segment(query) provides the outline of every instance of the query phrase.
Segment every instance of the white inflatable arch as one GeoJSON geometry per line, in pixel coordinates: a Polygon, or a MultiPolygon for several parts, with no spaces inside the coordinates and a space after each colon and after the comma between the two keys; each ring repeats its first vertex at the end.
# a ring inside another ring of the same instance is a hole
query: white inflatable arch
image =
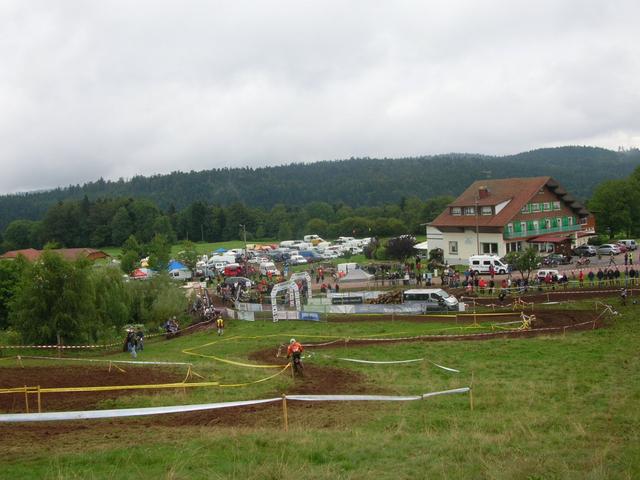
{"type": "Polygon", "coordinates": [[[279,283],[274,286],[271,293],[271,298],[273,322],[278,322],[279,320],[277,302],[277,294],[283,291],[289,291],[290,306],[299,311],[301,308],[301,303],[298,285],[295,281],[290,280],[285,282],[279,283]]]}

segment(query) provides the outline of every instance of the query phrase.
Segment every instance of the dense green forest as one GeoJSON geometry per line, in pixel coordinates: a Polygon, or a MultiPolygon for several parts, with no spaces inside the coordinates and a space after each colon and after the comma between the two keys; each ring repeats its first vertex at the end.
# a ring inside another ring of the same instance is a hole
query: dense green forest
{"type": "Polygon", "coordinates": [[[85,197],[91,202],[108,198],[144,198],[164,212],[182,211],[196,202],[224,207],[236,204],[267,210],[279,204],[288,209],[305,206],[314,202],[325,202],[331,205],[346,205],[353,208],[379,206],[399,203],[404,198],[415,196],[423,200],[445,195],[456,196],[474,180],[489,177],[498,178],[552,175],[577,197],[584,199],[589,197],[601,181],[626,177],[640,164],[640,151],[617,152],[593,147],[559,147],[500,157],[466,154],[453,154],[397,159],[378,159],[364,158],[259,168],[217,169],[195,172],[174,172],[167,175],[137,176],[129,180],[107,181],[101,179],[91,183],[46,191],[0,196],[0,229],[4,230],[14,219],[42,220],[52,206],[67,200],[81,201],[85,197]]]}
{"type": "Polygon", "coordinates": [[[424,233],[424,223],[436,217],[453,198],[448,196],[434,197],[424,202],[415,196],[401,198],[400,202],[381,206],[353,208],[342,203],[311,202],[303,206],[278,204],[269,209],[250,207],[238,202],[227,206],[215,205],[197,201],[178,211],[171,206],[163,211],[149,199],[109,198],[92,201],[85,196],[82,200],[68,200],[59,202],[49,208],[42,220],[13,220],[3,232],[0,251],[28,248],[42,248],[46,243],[66,247],[87,247],[122,246],[131,236],[145,245],[158,235],[170,243],[180,240],[215,242],[242,238],[246,229],[247,239],[291,239],[311,232],[330,239],[341,235],[374,236],[386,236],[408,233],[424,233]]]}

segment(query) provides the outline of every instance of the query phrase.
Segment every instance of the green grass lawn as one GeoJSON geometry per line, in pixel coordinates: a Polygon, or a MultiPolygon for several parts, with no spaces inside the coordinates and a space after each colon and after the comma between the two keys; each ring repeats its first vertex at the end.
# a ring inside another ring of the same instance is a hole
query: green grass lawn
{"type": "MultiPolygon", "coordinates": [[[[94,430],[90,421],[85,428],[50,436],[45,429],[22,425],[1,426],[1,478],[115,478],[362,479],[482,478],[493,479],[579,479],[640,478],[640,339],[638,306],[628,306],[606,328],[557,336],[491,341],[388,344],[319,350],[307,360],[308,364],[351,370],[359,375],[359,390],[392,395],[416,394],[470,384],[473,372],[475,409],[471,412],[468,395],[441,397],[406,403],[345,403],[290,405],[288,434],[283,431],[280,408],[244,412],[236,424],[171,427],[159,424],[138,428],[136,420],[106,423],[94,430]],[[421,358],[461,370],[458,375],[438,369],[429,362],[401,365],[362,365],[337,360],[337,356],[380,361],[421,358]]],[[[253,381],[267,375],[264,371],[221,363],[207,357],[187,356],[181,350],[211,344],[194,351],[246,363],[249,352],[275,348],[292,336],[304,341],[344,337],[414,335],[452,326],[401,322],[339,323],[274,322],[231,322],[222,340],[210,333],[200,333],[165,341],[148,342],[141,360],[191,361],[196,372],[222,383],[253,381]]],[[[265,398],[287,392],[293,385],[289,375],[243,388],[196,389],[185,394],[164,392],[148,396],[123,397],[104,403],[104,407],[142,406],[265,398]]],[[[109,358],[128,358],[123,353],[109,358]]]]}

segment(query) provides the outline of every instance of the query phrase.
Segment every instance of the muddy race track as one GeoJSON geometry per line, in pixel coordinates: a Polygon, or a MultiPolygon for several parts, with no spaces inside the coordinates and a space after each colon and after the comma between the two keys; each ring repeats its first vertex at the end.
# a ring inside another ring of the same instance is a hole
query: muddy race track
{"type": "MultiPolygon", "coordinates": [[[[0,364],[0,389],[38,385],[43,388],[137,385],[149,385],[182,382],[185,378],[185,370],[173,367],[141,367],[127,366],[126,371],[95,365],[31,366],[27,364],[22,368],[8,360],[0,364]]],[[[241,427],[264,426],[278,426],[281,421],[281,407],[275,403],[189,413],[161,415],[124,420],[105,420],[89,422],[46,422],[42,424],[0,424],[0,435],[15,435],[17,429],[23,442],[49,435],[88,429],[118,430],[124,423],[146,426],[200,426],[215,425],[241,427]]],[[[477,321],[501,325],[491,332],[448,335],[426,335],[409,338],[377,339],[347,339],[324,343],[305,343],[308,349],[351,347],[386,342],[469,341],[496,338],[515,338],[542,335],[567,334],[572,331],[593,329],[605,326],[604,315],[594,310],[525,310],[525,315],[536,315],[529,329],[519,330],[520,312],[501,311],[515,316],[493,315],[484,316],[477,321]]],[[[303,381],[296,380],[286,392],[292,394],[385,394],[381,387],[372,385],[362,376],[350,370],[314,365],[310,361],[305,365],[306,377],[303,381]]],[[[103,402],[122,396],[132,396],[131,390],[93,392],[51,393],[42,394],[42,412],[101,409],[110,407],[103,402]]],[[[0,413],[25,413],[25,397],[23,393],[0,394],[0,413]]],[[[278,349],[276,345],[272,348],[248,354],[249,359],[260,363],[285,364],[285,359],[276,357],[278,349]]],[[[437,319],[420,316],[403,318],[402,321],[432,322],[437,319]]],[[[37,411],[36,395],[30,394],[30,411],[37,411]]],[[[473,317],[460,317],[450,321],[467,324],[473,321],[473,317]]],[[[153,396],[157,390],[138,390],[134,395],[153,396]]],[[[291,407],[298,409],[311,408],[309,404],[296,404],[291,407]]],[[[314,404],[313,408],[332,408],[329,403],[322,406],[314,404]]],[[[184,397],[184,403],[189,403],[188,391],[184,397]]],[[[443,317],[436,320],[442,323],[443,317]]]]}

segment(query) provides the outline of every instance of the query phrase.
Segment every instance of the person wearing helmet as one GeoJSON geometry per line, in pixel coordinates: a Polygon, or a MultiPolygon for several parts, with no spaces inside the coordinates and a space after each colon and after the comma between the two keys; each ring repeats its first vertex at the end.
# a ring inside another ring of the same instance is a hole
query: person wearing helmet
{"type": "Polygon", "coordinates": [[[287,358],[293,357],[294,361],[298,360],[299,364],[301,355],[304,350],[302,344],[298,342],[293,338],[290,341],[287,352],[287,358]]]}

